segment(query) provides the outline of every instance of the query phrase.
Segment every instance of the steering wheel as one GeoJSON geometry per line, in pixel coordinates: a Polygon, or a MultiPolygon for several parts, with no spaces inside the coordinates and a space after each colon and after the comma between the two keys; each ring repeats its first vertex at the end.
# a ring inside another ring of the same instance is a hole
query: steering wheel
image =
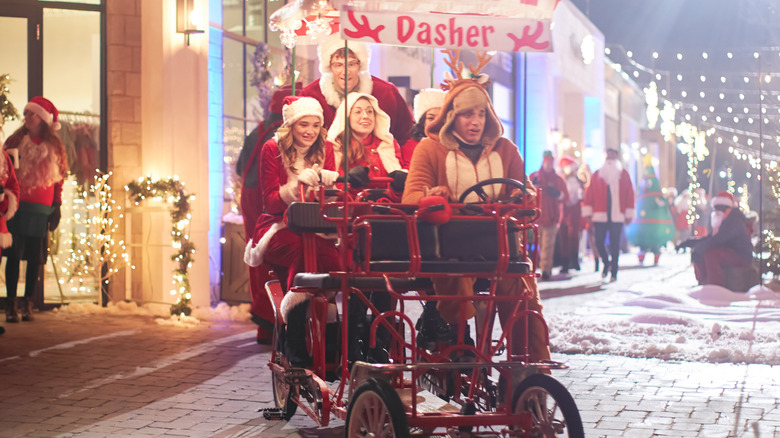
{"type": "Polygon", "coordinates": [[[484,186],[497,184],[501,184],[522,190],[526,189],[523,183],[514,179],[508,178],[491,178],[477,183],[464,191],[459,198],[458,203],[464,203],[469,194],[473,192],[479,197],[482,203],[488,203],[491,201],[489,197],[483,189],[484,186]]]}

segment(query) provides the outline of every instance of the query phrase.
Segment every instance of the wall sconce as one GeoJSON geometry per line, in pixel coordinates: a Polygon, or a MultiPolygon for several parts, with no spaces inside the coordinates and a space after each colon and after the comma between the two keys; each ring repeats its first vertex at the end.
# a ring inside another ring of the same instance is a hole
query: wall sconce
{"type": "Polygon", "coordinates": [[[191,34],[196,33],[203,33],[204,30],[197,29],[197,20],[196,18],[197,14],[194,8],[195,0],[176,0],[176,32],[185,34],[185,42],[188,47],[190,43],[189,39],[191,34]]]}

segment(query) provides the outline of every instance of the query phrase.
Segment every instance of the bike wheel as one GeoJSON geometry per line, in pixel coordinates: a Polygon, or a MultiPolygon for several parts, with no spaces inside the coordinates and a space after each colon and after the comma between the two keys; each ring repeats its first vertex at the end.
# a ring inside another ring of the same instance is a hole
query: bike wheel
{"type": "Polygon", "coordinates": [[[520,414],[530,413],[532,420],[531,432],[529,436],[536,437],[548,437],[567,436],[571,438],[585,437],[580,415],[573,398],[566,388],[559,382],[547,374],[533,374],[522,381],[514,391],[513,414],[520,414]]]}
{"type": "Polygon", "coordinates": [[[281,378],[278,377],[276,373],[272,373],[272,387],[274,399],[276,407],[281,410],[281,416],[283,420],[288,421],[295,413],[297,409],[297,404],[293,401],[294,389],[281,378]]]}
{"type": "Polygon", "coordinates": [[[349,438],[362,437],[409,438],[409,431],[404,407],[394,388],[385,381],[371,378],[360,384],[350,399],[346,419],[345,436],[349,438]]]}

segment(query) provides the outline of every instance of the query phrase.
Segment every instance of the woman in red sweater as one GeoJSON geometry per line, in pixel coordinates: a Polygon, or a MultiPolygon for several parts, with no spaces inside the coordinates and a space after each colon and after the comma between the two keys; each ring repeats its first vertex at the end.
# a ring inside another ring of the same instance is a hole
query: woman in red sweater
{"type": "Polygon", "coordinates": [[[24,297],[21,301],[21,321],[32,321],[33,294],[42,279],[38,275],[40,267],[46,261],[48,246],[48,232],[56,229],[61,218],[62,190],[64,178],[68,170],[64,144],[56,133],[60,126],[56,107],[47,99],[37,95],[24,108],[24,125],[9,137],[4,146],[5,151],[16,158],[16,174],[20,188],[19,209],[7,225],[14,240],[10,250],[2,252],[7,258],[5,271],[8,302],[5,315],[8,322],[18,322],[15,304],[20,260],[27,260],[24,297]]]}

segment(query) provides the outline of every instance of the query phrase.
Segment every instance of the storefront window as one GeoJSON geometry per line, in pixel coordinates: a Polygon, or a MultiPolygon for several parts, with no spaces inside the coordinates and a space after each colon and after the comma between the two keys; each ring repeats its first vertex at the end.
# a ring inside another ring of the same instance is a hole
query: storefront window
{"type": "Polygon", "coordinates": [[[43,85],[44,95],[55,103],[59,111],[61,127],[60,135],[66,148],[70,173],[63,187],[62,221],[56,231],[52,234],[51,255],[44,271],[44,296],[46,301],[98,300],[99,285],[97,278],[82,278],[76,273],[84,261],[72,255],[88,253],[90,239],[83,238],[92,214],[86,207],[95,201],[96,193],[85,196],[82,188],[91,184],[99,166],[100,132],[100,91],[101,86],[100,67],[100,12],[43,8],[44,42],[43,47],[43,85]]]}
{"type": "MultiPolygon", "coordinates": [[[[240,188],[240,179],[236,172],[236,162],[246,139],[264,117],[262,106],[258,101],[258,90],[252,79],[255,74],[255,54],[258,42],[266,42],[268,38],[275,41],[275,47],[281,47],[278,36],[273,32],[268,32],[266,24],[269,15],[285,4],[281,1],[255,0],[234,0],[222,2],[223,24],[223,93],[224,97],[223,116],[223,124],[225,192],[225,210],[238,211],[238,199],[234,192],[240,188]]],[[[268,58],[273,65],[282,64],[283,52],[276,48],[268,48],[268,58]]],[[[248,145],[253,148],[254,142],[249,140],[248,145]]]]}

